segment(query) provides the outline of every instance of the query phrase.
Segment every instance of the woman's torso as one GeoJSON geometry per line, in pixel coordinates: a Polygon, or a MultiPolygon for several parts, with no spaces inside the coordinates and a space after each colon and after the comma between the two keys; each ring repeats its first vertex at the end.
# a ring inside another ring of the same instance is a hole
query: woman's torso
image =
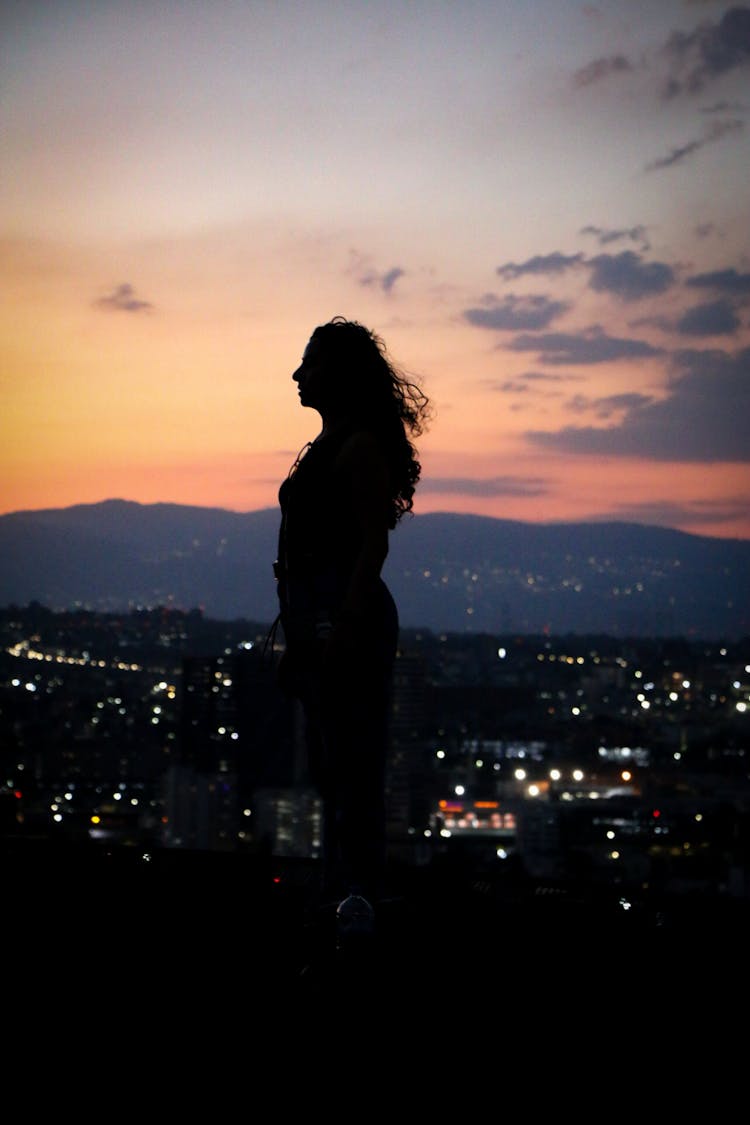
{"type": "Polygon", "coordinates": [[[355,431],[353,427],[344,427],[313,442],[278,491],[281,515],[279,541],[280,595],[283,603],[300,610],[329,608],[334,609],[341,601],[362,546],[362,525],[354,504],[340,461],[342,450],[355,431]]]}

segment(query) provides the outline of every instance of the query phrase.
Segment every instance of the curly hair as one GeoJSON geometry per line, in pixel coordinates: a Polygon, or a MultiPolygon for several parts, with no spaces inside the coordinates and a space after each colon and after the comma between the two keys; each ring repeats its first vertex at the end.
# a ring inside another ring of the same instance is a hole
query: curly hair
{"type": "Polygon", "coordinates": [[[393,362],[381,337],[358,322],[338,316],[313,330],[312,337],[324,353],[326,365],[340,394],[345,397],[358,420],[380,440],[389,464],[391,479],[391,499],[390,528],[394,527],[404,514],[412,510],[414,493],[421,474],[421,467],[416,449],[410,439],[424,433],[431,415],[430,400],[416,382],[406,376],[393,362]]]}

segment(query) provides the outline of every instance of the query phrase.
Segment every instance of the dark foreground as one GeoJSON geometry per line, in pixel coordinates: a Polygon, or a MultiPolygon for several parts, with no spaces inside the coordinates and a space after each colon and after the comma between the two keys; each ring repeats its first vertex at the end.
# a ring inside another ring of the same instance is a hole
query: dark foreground
{"type": "Polygon", "coordinates": [[[633,900],[619,888],[544,884],[521,878],[499,883],[466,868],[394,869],[391,890],[377,905],[374,935],[346,948],[337,946],[335,904],[318,901],[316,865],[303,861],[170,852],[145,857],[133,849],[57,847],[43,842],[5,841],[2,856],[6,899],[3,924],[6,966],[22,997],[26,986],[104,998],[124,986],[127,996],[209,1010],[217,1020],[298,998],[327,1004],[353,998],[409,1009],[411,1004],[501,1004],[527,996],[571,1002],[583,980],[602,998],[627,993],[631,986],[714,991],[720,978],[734,979],[734,999],[746,994],[750,902],[718,893],[633,900]]]}

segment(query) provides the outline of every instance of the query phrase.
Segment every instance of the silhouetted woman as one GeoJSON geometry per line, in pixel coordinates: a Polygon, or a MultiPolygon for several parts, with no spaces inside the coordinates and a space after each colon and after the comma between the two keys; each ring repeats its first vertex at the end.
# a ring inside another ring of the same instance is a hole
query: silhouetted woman
{"type": "Polygon", "coordinates": [[[344,896],[351,892],[370,898],[377,897],[385,859],[385,766],[390,690],[398,633],[397,609],[380,574],[388,552],[390,531],[411,507],[421,468],[410,437],[422,433],[429,402],[421,390],[396,370],[380,338],[360,324],[337,317],[314,330],[294,376],[301,404],[321,414],[321,433],[301,451],[279,491],[281,521],[276,572],[285,648],[278,674],[283,691],[302,700],[306,721],[310,774],[323,803],[323,869],[326,894],[344,896]]]}

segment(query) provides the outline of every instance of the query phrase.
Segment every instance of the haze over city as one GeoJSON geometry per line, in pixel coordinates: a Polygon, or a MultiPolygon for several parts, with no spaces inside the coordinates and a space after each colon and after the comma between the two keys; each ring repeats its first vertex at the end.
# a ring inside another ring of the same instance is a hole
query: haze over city
{"type": "Polygon", "coordinates": [[[418,442],[423,468],[417,512],[451,511],[530,521],[624,520],[727,538],[749,538],[750,225],[748,221],[750,8],[703,0],[635,0],[432,3],[148,3],[4,4],[0,20],[4,173],[1,182],[3,417],[0,433],[1,513],[121,498],[252,511],[275,506],[277,489],[298,449],[317,432],[315,415],[300,409],[291,376],[313,326],[339,313],[361,321],[383,336],[395,360],[421,381],[436,408],[431,426],[418,442]]]}

